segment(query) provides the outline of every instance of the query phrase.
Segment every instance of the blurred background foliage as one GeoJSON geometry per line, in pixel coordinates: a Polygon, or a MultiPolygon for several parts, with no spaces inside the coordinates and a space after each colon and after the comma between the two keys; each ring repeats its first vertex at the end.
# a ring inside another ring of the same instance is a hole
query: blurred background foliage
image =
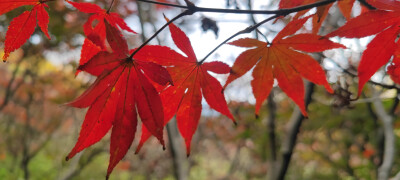
{"type": "MultiPolygon", "coordinates": [[[[86,110],[67,107],[63,104],[78,96],[95,79],[87,74],[81,74],[75,77],[75,70],[79,57],[80,47],[83,43],[82,26],[88,16],[75,10],[60,0],[48,3],[50,18],[49,30],[52,39],[48,41],[38,29],[28,42],[19,50],[12,54],[8,63],[0,65],[0,179],[103,179],[108,165],[109,136],[66,163],[65,157],[76,141],[86,110]]],[[[283,144],[295,106],[278,88],[274,88],[272,95],[264,106],[259,118],[255,118],[253,101],[238,101],[228,96],[229,106],[239,125],[234,126],[231,121],[206,107],[197,132],[193,140],[191,156],[186,159],[183,145],[173,121],[166,132],[176,144],[168,143],[170,148],[164,151],[155,139],[151,139],[137,155],[134,154],[140,131],[130,151],[112,174],[112,179],[258,179],[265,179],[275,166],[273,161],[283,144]],[[271,127],[274,127],[275,148],[271,148],[271,127]],[[275,120],[271,126],[271,117],[275,120]],[[177,167],[182,170],[180,176],[177,167]]],[[[340,81],[333,82],[336,90],[335,95],[329,95],[320,87],[313,88],[312,101],[308,108],[309,118],[303,120],[286,179],[375,179],[383,154],[383,133],[382,126],[372,106],[372,94],[367,88],[365,98],[354,102],[349,101],[350,92],[355,92],[355,78],[333,70],[340,81]]],[[[125,34],[129,43],[133,47],[137,46],[163,23],[161,12],[176,14],[176,10],[128,0],[119,0],[114,9],[128,20],[137,17],[141,20],[133,20],[128,22],[143,22],[139,24],[129,24],[136,32],[147,32],[137,35],[125,34]]],[[[188,17],[177,23],[188,31],[206,31],[210,29],[215,33],[216,21],[203,17],[188,17]],[[200,24],[194,28],[191,22],[200,24]]],[[[22,7],[0,16],[0,39],[3,43],[6,31],[11,20],[23,11],[32,7],[22,7]]],[[[385,108],[396,116],[399,112],[397,106],[393,106],[397,101],[395,90],[380,90],[389,95],[381,100],[385,108]]],[[[248,4],[246,0],[217,0],[226,4],[225,8],[248,4]]],[[[393,177],[400,169],[400,158],[395,158],[391,174],[393,177]]],[[[394,132],[396,137],[400,136],[400,121],[394,120],[394,132]]],[[[93,2],[107,8],[110,0],[97,0],[93,2]]],[[[157,39],[157,43],[168,41],[168,35],[164,33],[157,39]]],[[[236,83],[241,86],[250,84],[248,78],[236,83]]],[[[267,6],[276,7],[277,1],[267,1],[267,6]]],[[[396,141],[396,149],[400,149],[399,141],[396,141]]],[[[169,0],[173,3],[183,3],[180,1],[169,0]]],[[[323,27],[335,26],[328,24],[323,27]]],[[[277,30],[269,29],[270,33],[277,30]]],[[[399,157],[399,150],[395,157],[399,157]]]]}

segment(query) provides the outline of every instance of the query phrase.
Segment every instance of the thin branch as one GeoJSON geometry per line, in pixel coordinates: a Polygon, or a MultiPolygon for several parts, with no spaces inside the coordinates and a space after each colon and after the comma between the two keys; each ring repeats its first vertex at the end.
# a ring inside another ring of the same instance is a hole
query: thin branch
{"type": "Polygon", "coordinates": [[[197,63],[201,64],[211,55],[218,49],[223,45],[235,37],[242,34],[246,34],[251,32],[256,29],[261,25],[265,23],[278,17],[279,17],[279,15],[275,15],[273,16],[268,18],[254,25],[252,25],[236,33],[225,40],[216,47],[209,53],[200,61],[197,63]]]}
{"type": "Polygon", "coordinates": [[[188,9],[188,8],[187,6],[179,5],[168,3],[161,2],[148,0],[137,0],[137,1],[149,3],[154,4],[167,6],[172,7],[180,8],[184,9],[188,9]]]}
{"type": "Polygon", "coordinates": [[[141,3],[140,4],[137,0],[136,2],[138,11],[138,15],[140,22],[140,26],[142,31],[141,36],[142,42],[145,42],[146,40],[145,33],[143,32],[145,32],[143,16],[142,8],[141,3]]]}
{"type": "Polygon", "coordinates": [[[182,17],[186,15],[191,15],[197,12],[209,12],[224,13],[247,14],[275,14],[275,15],[247,28],[243,30],[238,32],[227,39],[210,52],[204,59],[199,62],[200,65],[203,62],[220,47],[227,42],[233,38],[241,34],[249,33],[256,29],[261,25],[271,20],[281,16],[285,16],[291,13],[305,10],[329,4],[338,1],[336,0],[325,0],[310,4],[287,9],[271,10],[262,11],[260,10],[248,10],[228,9],[206,8],[198,7],[194,5],[194,4],[187,0],[185,1],[188,6],[175,5],[167,3],[162,3],[149,0],[137,0],[139,1],[149,3],[164,5],[172,6],[187,9],[169,21],[163,26],[151,37],[138,48],[130,55],[129,59],[132,59],[134,55],[146,45],[160,33],[164,29],[170,24],[182,17]]]}
{"type": "Polygon", "coordinates": [[[376,10],[376,8],[368,3],[364,0],[357,0],[359,1],[361,5],[365,6],[367,9],[372,10],[376,10]]]}
{"type": "Polygon", "coordinates": [[[112,1],[107,11],[107,14],[110,13],[111,10],[113,6],[115,0],[112,0],[112,1]]]}
{"type": "MultiPolygon", "coordinates": [[[[250,14],[249,17],[250,15],[250,19],[253,24],[256,24],[257,22],[254,16],[254,14],[250,14]]],[[[248,5],[248,9],[250,10],[254,9],[252,7],[252,0],[247,0],[248,5]]],[[[255,38],[258,39],[258,33],[260,32],[257,28],[255,32],[254,35],[255,33],[255,38]]],[[[261,32],[260,34],[262,34],[261,32]]]]}
{"type": "MultiPolygon", "coordinates": [[[[399,90],[400,88],[398,87],[394,84],[392,85],[388,84],[384,84],[370,80],[368,82],[374,85],[376,85],[386,89],[397,89],[399,90]]],[[[354,73],[342,67],[336,62],[333,60],[329,58],[325,57],[325,59],[328,59],[330,61],[341,70],[345,73],[351,76],[352,77],[357,77],[357,74],[354,73]]]]}
{"type": "Polygon", "coordinates": [[[178,19],[186,15],[190,15],[194,13],[190,12],[192,11],[186,10],[185,11],[179,14],[175,17],[162,26],[159,30],[155,33],[146,41],[139,47],[130,55],[129,59],[132,59],[134,55],[146,45],[160,33],[164,29],[170,24],[177,20],[178,19]]]}
{"type": "Polygon", "coordinates": [[[338,1],[336,0],[326,0],[313,3],[306,5],[300,6],[293,8],[287,8],[276,10],[250,10],[230,9],[209,8],[208,8],[193,6],[183,6],[167,3],[163,3],[150,0],[138,0],[138,1],[156,4],[168,6],[181,8],[190,10],[193,12],[205,12],[224,13],[245,14],[273,14],[285,16],[286,15],[295,12],[297,12],[309,9],[320,6],[326,5],[338,1]]]}

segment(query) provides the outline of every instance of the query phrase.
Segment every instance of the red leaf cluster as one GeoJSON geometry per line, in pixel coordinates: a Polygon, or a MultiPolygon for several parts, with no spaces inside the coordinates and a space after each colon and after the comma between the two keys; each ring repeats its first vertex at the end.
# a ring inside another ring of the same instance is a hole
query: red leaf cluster
{"type": "Polygon", "coordinates": [[[5,42],[3,61],[6,61],[10,53],[21,47],[29,38],[33,33],[35,29],[37,24],[41,28],[42,32],[46,35],[49,40],[50,36],[48,32],[49,16],[45,8],[48,5],[44,4],[49,0],[27,0],[23,1],[7,0],[2,0],[0,8],[0,15],[1,15],[21,6],[28,5],[34,5],[31,11],[25,11],[20,15],[12,20],[8,28],[5,39],[5,42]]]}
{"type": "MultiPolygon", "coordinates": [[[[96,81],[80,96],[67,105],[79,108],[88,108],[77,142],[66,158],[71,158],[84,149],[98,142],[111,130],[110,157],[107,177],[128,151],[134,139],[139,119],[142,123],[142,134],[137,153],[150,136],[154,135],[164,147],[163,127],[175,116],[178,124],[178,128],[185,141],[188,156],[192,138],[198,126],[201,115],[203,97],[210,107],[234,121],[234,118],[228,108],[223,91],[231,82],[253,69],[251,86],[256,99],[255,112],[258,116],[261,105],[269,95],[276,79],[277,84],[299,107],[304,116],[308,116],[304,102],[304,89],[303,78],[325,87],[328,92],[333,92],[319,63],[306,53],[320,52],[335,48],[346,48],[342,45],[332,42],[327,38],[336,36],[356,38],[377,34],[367,47],[363,55],[358,69],[359,75],[359,94],[370,77],[394,55],[394,59],[388,67],[388,72],[395,82],[400,83],[400,52],[397,37],[400,31],[400,3],[392,0],[371,0],[367,2],[381,10],[370,11],[351,19],[351,10],[355,0],[338,1],[338,6],[349,21],[337,30],[323,37],[316,35],[331,5],[317,7],[317,14],[301,18],[307,11],[299,12],[287,26],[277,34],[272,42],[265,42],[249,38],[235,40],[228,44],[249,49],[239,55],[231,69],[227,64],[218,61],[206,62],[197,58],[190,41],[184,32],[172,23],[168,24],[173,42],[183,54],[164,46],[154,46],[148,45],[138,49],[129,50],[127,43],[122,34],[122,30],[135,33],[118,14],[107,11],[92,3],[79,3],[66,0],[81,12],[91,14],[84,26],[85,39],[77,72],[83,71],[97,77],[96,81]],[[313,23],[313,34],[297,33],[310,18],[313,23]],[[223,86],[210,72],[218,74],[229,74],[226,84],[223,86]]],[[[21,1],[1,0],[0,15],[23,5],[33,5],[32,10],[24,12],[12,21],[6,35],[4,61],[10,53],[24,44],[38,25],[47,37],[51,39],[47,29],[49,17],[45,9],[47,0],[27,0],[21,1]]],[[[316,0],[283,0],[279,4],[280,8],[288,8],[316,2],[316,0]]]]}
{"type": "MultiPolygon", "coordinates": [[[[188,37],[177,27],[172,22],[169,26],[172,38],[177,47],[186,55],[184,56],[166,47],[156,46],[149,46],[143,50],[148,52],[147,57],[154,62],[164,66],[168,66],[168,71],[171,75],[174,84],[165,88],[161,91],[161,96],[164,106],[164,124],[167,124],[172,117],[176,114],[176,119],[178,124],[178,128],[185,141],[188,156],[190,152],[190,145],[192,137],[196,130],[198,125],[202,109],[201,101],[203,96],[210,107],[233,120],[234,119],[228,108],[225,98],[223,94],[221,84],[207,72],[209,71],[219,74],[226,74],[230,72],[230,67],[222,62],[216,61],[204,63],[198,61],[188,37]]],[[[143,127],[142,137],[137,153],[143,144],[150,136],[146,128],[143,127]]]]}
{"type": "MultiPolygon", "coordinates": [[[[371,0],[367,2],[380,9],[376,10],[371,10],[351,19],[344,25],[335,31],[325,36],[330,37],[339,36],[349,38],[359,38],[371,35],[377,34],[373,40],[368,45],[362,56],[358,69],[359,84],[358,87],[358,95],[360,95],[363,87],[374,74],[384,65],[389,61],[398,48],[399,42],[395,42],[400,31],[399,23],[400,21],[400,2],[389,0],[381,0],[379,1],[371,0]]],[[[397,82],[398,77],[393,77],[396,73],[397,66],[393,66],[389,68],[389,73],[393,79],[397,82]]],[[[397,62],[393,63],[397,65],[397,62]]]]}

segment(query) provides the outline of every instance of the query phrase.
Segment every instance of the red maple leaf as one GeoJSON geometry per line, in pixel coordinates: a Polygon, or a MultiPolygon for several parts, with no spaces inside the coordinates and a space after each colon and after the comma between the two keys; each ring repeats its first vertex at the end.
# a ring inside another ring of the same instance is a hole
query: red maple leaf
{"type": "Polygon", "coordinates": [[[162,85],[166,85],[172,82],[171,78],[167,70],[160,65],[148,61],[144,55],[139,52],[131,59],[129,55],[128,47],[119,30],[105,21],[106,37],[114,53],[110,53],[103,51],[94,56],[86,63],[78,68],[91,74],[98,76],[95,82],[79,97],[68,104],[74,107],[83,108],[89,107],[83,123],[77,143],[67,157],[67,159],[71,158],[77,153],[97,142],[112,128],[110,150],[110,161],[107,173],[107,178],[118,162],[124,157],[131,145],[135,134],[137,123],[137,115],[138,113],[142,122],[152,135],[156,136],[163,145],[163,121],[164,119],[163,108],[160,96],[152,84],[153,82],[162,85]]]}
{"type": "Polygon", "coordinates": [[[12,20],[8,28],[5,39],[5,43],[3,61],[6,61],[10,53],[21,47],[29,38],[33,33],[36,27],[36,24],[38,24],[42,31],[46,35],[49,40],[50,38],[48,32],[49,16],[44,7],[49,7],[44,3],[49,0],[38,1],[40,0],[30,1],[29,0],[23,1],[14,1],[5,0],[5,2],[0,2],[1,6],[0,7],[0,15],[20,6],[27,5],[34,5],[31,11],[26,11],[17,17],[12,20]]]}
{"type": "MultiPolygon", "coordinates": [[[[170,73],[175,86],[169,86],[161,91],[161,98],[164,105],[164,124],[167,124],[172,117],[176,114],[176,118],[179,130],[185,141],[187,154],[190,155],[190,146],[192,137],[197,128],[201,114],[202,108],[201,100],[203,96],[210,107],[233,120],[234,119],[228,108],[225,98],[222,91],[222,87],[218,80],[211,76],[208,71],[219,74],[226,74],[230,72],[230,67],[224,63],[218,61],[202,63],[198,61],[189,39],[181,29],[171,23],[169,26],[172,38],[177,47],[186,55],[186,57],[166,47],[154,46],[149,46],[143,49],[147,54],[146,56],[149,60],[167,67],[169,73],[170,73]]],[[[138,152],[143,144],[150,136],[145,126],[142,130],[142,136],[137,151],[138,152]]]]}
{"type": "Polygon", "coordinates": [[[305,18],[291,21],[285,28],[278,33],[274,40],[270,43],[248,38],[237,40],[228,44],[241,47],[254,48],[246,51],[239,55],[234,64],[224,88],[230,83],[255,67],[252,73],[253,79],[251,83],[254,95],[256,99],[256,116],[262,104],[270,93],[274,83],[274,79],[277,79],[278,85],[300,108],[303,114],[307,117],[304,101],[304,87],[302,77],[307,79],[316,84],[324,85],[328,92],[333,92],[326,79],[324,70],[320,66],[318,62],[308,55],[297,51],[312,52],[320,52],[328,49],[337,48],[344,48],[343,45],[332,42],[327,39],[322,39],[322,37],[314,34],[299,34],[290,36],[300,29],[303,25],[311,16],[305,18]]]}
{"type": "Polygon", "coordinates": [[[97,5],[92,3],[79,3],[66,0],[67,2],[82,12],[92,14],[84,25],[84,32],[88,39],[90,39],[93,43],[102,48],[104,48],[104,44],[106,37],[105,20],[112,26],[119,29],[125,30],[132,33],[137,33],[127,26],[127,25],[123,19],[117,13],[109,12],[101,8],[97,5]],[[95,21],[99,22],[93,27],[95,21]]]}
{"type": "Polygon", "coordinates": [[[349,38],[359,38],[371,35],[377,34],[373,40],[368,45],[361,58],[358,68],[359,83],[358,88],[358,94],[359,96],[366,82],[384,65],[388,62],[394,53],[397,47],[397,45],[395,41],[400,31],[399,22],[400,24],[400,2],[397,1],[382,0],[378,1],[368,1],[372,6],[377,7],[387,8],[387,10],[375,10],[364,13],[352,19],[335,31],[325,36],[328,37],[332,37],[337,36],[349,38]]]}

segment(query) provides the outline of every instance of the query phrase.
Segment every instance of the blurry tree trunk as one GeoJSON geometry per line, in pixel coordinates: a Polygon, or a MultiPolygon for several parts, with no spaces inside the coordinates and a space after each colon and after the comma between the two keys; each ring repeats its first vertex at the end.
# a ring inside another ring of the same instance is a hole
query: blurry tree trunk
{"type": "Polygon", "coordinates": [[[275,176],[276,178],[277,162],[277,152],[276,135],[275,130],[276,110],[276,104],[274,100],[274,92],[273,89],[268,97],[268,102],[267,106],[269,114],[267,118],[267,129],[269,148],[269,154],[270,158],[268,159],[268,163],[267,178],[272,180],[275,176]]]}
{"type": "MultiPolygon", "coordinates": [[[[297,136],[300,132],[300,128],[305,117],[303,115],[297,105],[290,119],[286,128],[287,129],[286,133],[287,135],[283,141],[282,140],[281,155],[280,161],[277,168],[277,174],[274,179],[276,179],[280,180],[284,179],[288,169],[293,152],[297,140],[297,136]]],[[[311,101],[312,93],[313,95],[315,85],[314,84],[310,82],[306,82],[306,87],[305,102],[306,108],[311,101]]]]}
{"type": "MultiPolygon", "coordinates": [[[[30,107],[33,101],[33,94],[30,92],[28,92],[28,99],[26,103],[24,103],[25,108],[26,112],[26,121],[24,127],[23,133],[24,133],[22,138],[23,142],[21,143],[23,143],[22,148],[23,146],[22,154],[21,167],[23,171],[24,177],[25,180],[26,180],[30,179],[29,164],[32,156],[30,154],[30,139],[32,135],[31,124],[31,118],[30,107]]],[[[33,84],[35,80],[36,79],[33,79],[33,84]]]]}
{"type": "Polygon", "coordinates": [[[380,167],[378,169],[378,179],[381,180],[386,180],[389,178],[395,155],[395,138],[393,130],[393,117],[385,110],[382,102],[379,98],[379,93],[372,87],[369,89],[373,90],[374,97],[373,105],[374,103],[374,108],[379,119],[382,121],[384,137],[384,151],[382,163],[380,167]]]}
{"type": "Polygon", "coordinates": [[[168,134],[169,146],[170,149],[173,162],[175,179],[180,180],[187,180],[188,178],[188,173],[189,175],[188,169],[189,167],[187,159],[185,155],[184,148],[182,148],[182,146],[179,131],[178,133],[177,124],[175,118],[173,118],[166,126],[168,134]]]}

